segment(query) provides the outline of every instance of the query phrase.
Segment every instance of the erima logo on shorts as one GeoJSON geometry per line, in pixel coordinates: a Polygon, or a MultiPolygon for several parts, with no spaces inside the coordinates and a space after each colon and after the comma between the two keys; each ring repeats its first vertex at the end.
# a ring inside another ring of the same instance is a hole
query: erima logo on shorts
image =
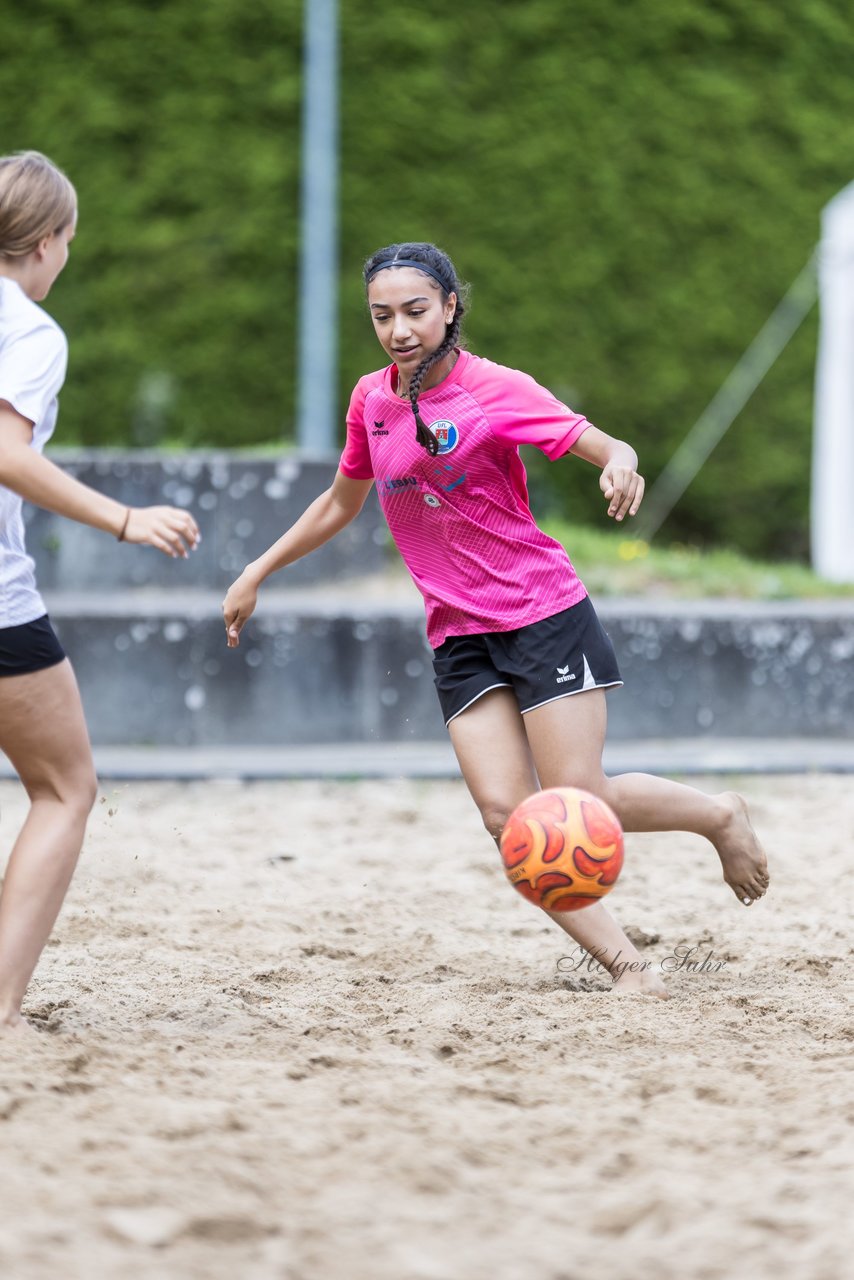
{"type": "Polygon", "coordinates": [[[446,420],[438,420],[429,425],[429,429],[439,443],[438,455],[443,455],[451,452],[459,442],[459,431],[453,422],[446,420]]]}
{"type": "Polygon", "coordinates": [[[556,682],[561,683],[576,680],[576,674],[569,674],[569,666],[561,668],[561,667],[556,668],[557,672],[556,682]]]}

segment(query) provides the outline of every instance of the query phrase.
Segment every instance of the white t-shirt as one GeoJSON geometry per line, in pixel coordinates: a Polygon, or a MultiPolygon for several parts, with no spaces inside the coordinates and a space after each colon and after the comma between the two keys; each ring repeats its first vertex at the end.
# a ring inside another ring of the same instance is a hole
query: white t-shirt
{"type": "MultiPolygon", "coordinates": [[[[46,312],[29,298],[14,280],[0,275],[0,400],[8,402],[19,414],[34,424],[32,447],[41,454],[55,427],[58,408],[57,397],[64,381],[67,363],[67,341],[61,328],[46,312]]],[[[21,497],[0,483],[0,628],[24,624],[41,616],[47,611],[36,586],[34,561],[26,553],[21,497]]]]}

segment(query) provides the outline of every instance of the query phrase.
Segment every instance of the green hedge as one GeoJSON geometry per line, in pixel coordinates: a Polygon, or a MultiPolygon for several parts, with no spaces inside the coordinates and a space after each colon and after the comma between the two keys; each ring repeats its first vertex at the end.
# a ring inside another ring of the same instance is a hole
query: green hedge
{"type": "Polygon", "coordinates": [[[0,25],[6,47],[0,66],[0,139],[5,150],[35,146],[63,165],[78,188],[81,216],[70,262],[48,303],[71,339],[71,358],[60,423],[62,442],[241,445],[282,436],[291,428],[294,375],[294,280],[297,261],[301,14],[296,3],[173,0],[84,5],[74,0],[0,0],[0,25]]]}
{"type": "MultiPolygon", "coordinates": [[[[354,379],[383,359],[365,317],[359,266],[370,250],[390,240],[426,238],[444,245],[473,286],[468,341],[473,349],[531,372],[604,429],[635,442],[647,477],[654,478],[799,271],[818,238],[822,205],[854,176],[854,37],[847,0],[781,0],[774,6],[723,0],[438,1],[412,10],[368,0],[342,0],[342,88],[340,399],[342,415],[354,379]]],[[[80,4],[72,0],[0,0],[0,147],[39,147],[65,166],[81,192],[81,221],[71,263],[49,304],[73,341],[61,421],[62,442],[248,445],[293,438],[302,4],[287,0],[80,4]]],[[[763,555],[805,553],[816,323],[812,315],[682,500],[663,533],[684,540],[729,542],[763,555]]],[[[540,506],[584,522],[603,518],[594,472],[574,462],[532,469],[540,506]]]]}

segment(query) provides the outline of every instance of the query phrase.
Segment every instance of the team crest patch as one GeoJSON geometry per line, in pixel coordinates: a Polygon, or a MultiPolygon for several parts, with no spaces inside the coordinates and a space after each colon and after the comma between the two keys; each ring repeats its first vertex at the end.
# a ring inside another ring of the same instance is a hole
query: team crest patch
{"type": "Polygon", "coordinates": [[[453,422],[446,420],[438,420],[429,425],[429,429],[437,440],[439,445],[438,454],[443,455],[449,453],[454,450],[459,442],[459,430],[453,422]]]}

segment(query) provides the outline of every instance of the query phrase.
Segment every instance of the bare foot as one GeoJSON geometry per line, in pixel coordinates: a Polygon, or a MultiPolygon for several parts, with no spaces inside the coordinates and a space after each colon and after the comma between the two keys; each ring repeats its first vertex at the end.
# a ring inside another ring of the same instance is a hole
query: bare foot
{"type": "Polygon", "coordinates": [[[38,1037],[38,1033],[32,1025],[25,1019],[19,1015],[13,1020],[4,1020],[0,1021],[0,1036],[7,1036],[11,1037],[22,1038],[28,1041],[33,1040],[38,1037]]]}
{"type": "Polygon", "coordinates": [[[768,888],[769,880],[766,856],[752,827],[745,800],[737,792],[724,792],[717,799],[727,810],[718,833],[713,842],[721,860],[725,881],[743,904],[748,906],[764,895],[768,888]]]}
{"type": "Polygon", "coordinates": [[[626,969],[614,979],[612,990],[616,995],[641,995],[666,1000],[670,998],[669,994],[663,982],[650,968],[645,967],[639,970],[626,969]]]}

